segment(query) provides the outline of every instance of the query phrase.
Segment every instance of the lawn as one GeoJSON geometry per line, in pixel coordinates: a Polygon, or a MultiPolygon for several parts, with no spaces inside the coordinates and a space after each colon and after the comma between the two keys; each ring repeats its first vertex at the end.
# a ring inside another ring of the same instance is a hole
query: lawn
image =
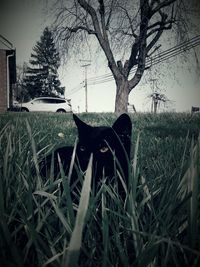
{"type": "MultiPolygon", "coordinates": [[[[90,165],[84,178],[83,187],[80,193],[80,202],[79,206],[72,202],[66,175],[61,171],[61,178],[55,181],[50,178],[46,180],[42,179],[38,173],[33,174],[33,169],[37,169],[38,161],[53,148],[65,145],[73,145],[75,141],[77,132],[71,114],[48,114],[8,113],[0,115],[0,260],[1,266],[132,266],[142,267],[147,266],[200,266],[200,141],[199,137],[200,127],[200,115],[183,113],[143,114],[130,114],[133,125],[132,148],[132,159],[130,163],[129,186],[124,203],[113,186],[109,186],[103,181],[100,189],[95,195],[90,187],[90,165]],[[62,183],[64,190],[60,189],[62,183]]],[[[94,114],[79,114],[82,120],[92,125],[111,125],[116,118],[115,114],[108,113],[94,114]]]]}

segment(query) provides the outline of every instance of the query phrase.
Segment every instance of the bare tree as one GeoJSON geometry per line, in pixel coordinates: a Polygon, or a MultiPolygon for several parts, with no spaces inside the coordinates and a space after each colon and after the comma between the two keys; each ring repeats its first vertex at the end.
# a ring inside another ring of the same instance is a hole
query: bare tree
{"type": "Polygon", "coordinates": [[[151,112],[157,113],[158,109],[158,107],[159,107],[161,103],[166,103],[164,102],[169,101],[166,96],[165,94],[157,93],[159,92],[155,92],[150,95],[150,96],[152,100],[151,107],[151,112]]]}
{"type": "Polygon", "coordinates": [[[54,13],[56,17],[54,25],[56,25],[55,29],[59,43],[67,49],[68,44],[71,46],[85,40],[85,37],[93,35],[97,39],[99,44],[105,55],[116,84],[116,89],[115,112],[119,113],[127,111],[129,93],[135,88],[140,81],[146,69],[145,63],[147,57],[151,56],[157,49],[157,43],[164,31],[172,29],[176,19],[177,0],[139,0],[135,1],[127,0],[97,0],[89,1],[83,0],[65,1],[57,0],[56,7],[54,13]]]}

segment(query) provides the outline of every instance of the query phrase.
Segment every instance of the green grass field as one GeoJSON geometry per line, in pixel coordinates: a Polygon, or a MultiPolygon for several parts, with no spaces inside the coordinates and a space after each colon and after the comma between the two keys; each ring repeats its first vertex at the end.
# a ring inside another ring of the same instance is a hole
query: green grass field
{"type": "MultiPolygon", "coordinates": [[[[71,114],[46,114],[8,113],[0,115],[0,266],[106,266],[135,266],[140,267],[181,266],[200,266],[200,140],[199,136],[200,128],[200,114],[172,113],[154,114],[130,114],[133,124],[132,149],[132,158],[130,165],[129,184],[126,188],[126,199],[124,203],[121,199],[113,186],[108,186],[103,179],[101,189],[95,195],[90,187],[91,174],[91,166],[88,167],[80,194],[79,206],[72,202],[66,175],[61,171],[61,178],[55,182],[50,177],[46,180],[42,179],[37,171],[38,161],[53,148],[65,145],[74,145],[77,133],[71,114]],[[64,190],[59,190],[62,183],[64,190]],[[34,175],[32,169],[37,169],[34,175]]],[[[107,125],[111,126],[116,118],[115,114],[80,114],[80,118],[91,125],[107,125]]]]}

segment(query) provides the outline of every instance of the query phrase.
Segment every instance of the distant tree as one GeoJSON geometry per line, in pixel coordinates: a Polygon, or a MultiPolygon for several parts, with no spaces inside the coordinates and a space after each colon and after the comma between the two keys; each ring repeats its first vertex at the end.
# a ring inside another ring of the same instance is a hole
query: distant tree
{"type": "Polygon", "coordinates": [[[156,92],[153,92],[150,96],[152,100],[151,107],[151,112],[157,113],[158,109],[158,107],[159,107],[161,103],[166,103],[166,101],[169,101],[166,96],[165,94],[162,94],[155,91],[156,92]]]}
{"type": "Polygon", "coordinates": [[[32,98],[42,96],[60,96],[64,94],[65,87],[61,87],[61,83],[58,77],[58,69],[60,65],[60,59],[59,54],[56,49],[52,33],[47,26],[44,30],[43,34],[40,39],[36,44],[33,49],[34,53],[31,53],[31,58],[29,62],[31,66],[27,67],[26,74],[24,80],[24,89],[28,94],[29,98],[32,98]]]}
{"type": "Polygon", "coordinates": [[[23,65],[17,65],[16,68],[17,75],[16,80],[16,85],[14,89],[14,99],[20,102],[20,103],[26,101],[27,99],[28,101],[30,97],[28,92],[26,88],[25,87],[24,80],[26,75],[27,69],[27,63],[24,62],[23,65]]]}

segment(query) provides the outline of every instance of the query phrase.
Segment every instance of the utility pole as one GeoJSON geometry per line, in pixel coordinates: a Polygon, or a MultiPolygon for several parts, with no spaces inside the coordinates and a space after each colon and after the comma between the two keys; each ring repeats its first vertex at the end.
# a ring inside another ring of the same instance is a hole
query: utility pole
{"type": "Polygon", "coordinates": [[[91,65],[90,62],[92,61],[88,60],[81,60],[79,61],[84,62],[86,63],[80,66],[84,68],[85,68],[85,81],[84,85],[85,89],[85,112],[88,112],[88,95],[87,80],[87,67],[91,65]]]}
{"type": "Polygon", "coordinates": [[[155,83],[157,79],[151,79],[150,81],[154,82],[153,83],[153,93],[149,96],[152,98],[151,111],[152,113],[153,111],[155,115],[156,114],[158,109],[158,107],[162,101],[164,104],[167,100],[168,101],[167,97],[163,94],[157,92],[155,88],[155,83]]]}

